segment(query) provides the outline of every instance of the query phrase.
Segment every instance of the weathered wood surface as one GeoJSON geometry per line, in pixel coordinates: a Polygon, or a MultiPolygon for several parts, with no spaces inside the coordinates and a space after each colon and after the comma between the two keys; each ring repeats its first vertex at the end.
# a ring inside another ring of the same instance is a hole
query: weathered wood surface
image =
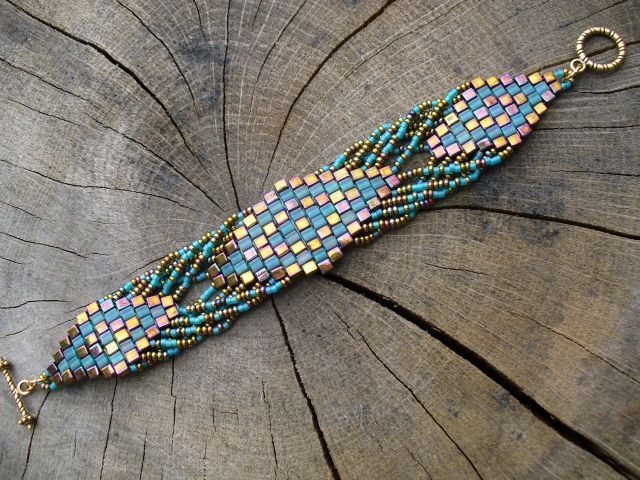
{"type": "Polygon", "coordinates": [[[557,101],[532,139],[507,164],[407,227],[349,255],[332,276],[306,281],[248,315],[229,333],[143,375],[28,398],[42,419],[33,434],[16,426],[16,413],[5,388],[0,389],[0,478],[597,478],[640,477],[640,207],[639,72],[640,1],[435,2],[400,0],[353,2],[251,0],[162,2],[135,0],[92,2],[2,0],[0,14],[0,352],[14,361],[19,376],[35,374],[44,364],[78,308],[118,285],[165,253],[193,239],[242,206],[252,203],[275,179],[313,170],[383,119],[391,119],[419,99],[441,96],[449,87],[476,74],[494,74],[565,63],[573,57],[573,44],[580,31],[598,24],[617,29],[630,44],[626,66],[612,75],[585,74],[573,91],[557,101]]]}

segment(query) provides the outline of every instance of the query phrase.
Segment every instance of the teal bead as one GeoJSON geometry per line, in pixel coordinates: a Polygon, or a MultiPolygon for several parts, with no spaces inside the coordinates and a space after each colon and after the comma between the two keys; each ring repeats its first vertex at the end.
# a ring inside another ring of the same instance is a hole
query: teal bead
{"type": "Polygon", "coordinates": [[[458,90],[455,88],[448,93],[445,100],[450,105],[454,104],[453,103],[454,98],[459,94],[458,90]]]}

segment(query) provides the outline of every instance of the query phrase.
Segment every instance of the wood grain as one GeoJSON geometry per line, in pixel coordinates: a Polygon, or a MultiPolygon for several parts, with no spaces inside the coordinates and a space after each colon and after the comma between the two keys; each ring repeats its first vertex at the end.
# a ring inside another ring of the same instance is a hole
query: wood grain
{"type": "MultiPolygon", "coordinates": [[[[451,86],[476,75],[498,74],[566,64],[574,55],[573,43],[581,31],[596,24],[616,29],[629,44],[626,65],[612,75],[587,74],[553,106],[533,136],[506,165],[370,247],[353,250],[333,274],[305,281],[245,317],[232,331],[142,375],[87,385],[27,399],[41,419],[33,433],[18,428],[8,392],[0,388],[0,478],[19,478],[640,478],[640,214],[639,69],[640,7],[639,1],[450,1],[188,0],[161,2],[138,0],[69,1],[1,0],[0,11],[0,352],[13,361],[19,377],[39,372],[77,310],[256,199],[277,179],[316,169],[385,118],[390,120],[419,100],[442,96],[451,86]]],[[[613,54],[605,42],[592,43],[605,56],[613,54]]]]}

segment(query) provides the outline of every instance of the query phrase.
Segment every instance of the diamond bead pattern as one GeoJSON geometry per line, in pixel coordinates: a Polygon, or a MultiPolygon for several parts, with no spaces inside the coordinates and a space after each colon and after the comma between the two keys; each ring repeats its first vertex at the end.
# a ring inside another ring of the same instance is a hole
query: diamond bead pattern
{"type": "Polygon", "coordinates": [[[501,149],[520,144],[523,138],[532,132],[532,126],[538,122],[539,118],[547,109],[546,104],[552,101],[562,88],[561,83],[551,71],[543,75],[536,73],[527,76],[522,74],[512,78],[509,74],[485,79],[478,77],[471,82],[471,87],[462,92],[462,99],[453,105],[453,110],[435,130],[433,135],[427,139],[427,145],[438,160],[447,156],[452,158],[464,151],[468,155],[475,153],[478,149],[483,151],[493,148],[501,149]]]}
{"type": "Polygon", "coordinates": [[[263,200],[252,206],[252,213],[239,222],[233,232],[233,239],[225,245],[225,252],[216,258],[215,264],[208,271],[216,288],[235,287],[241,282],[248,286],[256,280],[261,283],[318,272],[326,273],[331,270],[335,262],[342,257],[343,250],[353,242],[353,237],[362,230],[362,223],[371,218],[371,209],[377,207],[381,201],[391,195],[391,189],[399,185],[399,181],[389,167],[380,168],[372,167],[365,171],[358,169],[350,171],[346,168],[276,182],[275,189],[267,193],[263,200]]]}
{"type": "Polygon", "coordinates": [[[55,384],[59,386],[87,378],[94,378],[101,375],[108,378],[117,375],[123,375],[134,369],[142,353],[150,349],[150,342],[160,336],[160,332],[179,314],[172,297],[161,297],[156,295],[144,299],[141,295],[129,299],[107,300],[91,303],[76,317],[76,321],[60,342],[60,349],[54,353],[54,362],[48,367],[47,372],[55,384]]]}

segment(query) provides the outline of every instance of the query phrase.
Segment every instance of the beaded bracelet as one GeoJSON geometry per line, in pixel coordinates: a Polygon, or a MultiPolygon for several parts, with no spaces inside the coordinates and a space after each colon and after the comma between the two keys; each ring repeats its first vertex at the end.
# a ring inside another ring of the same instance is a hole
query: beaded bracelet
{"type": "Polygon", "coordinates": [[[155,268],[133,278],[116,291],[90,304],[79,314],[54,353],[52,362],[39,377],[14,383],[9,362],[0,358],[0,366],[21,414],[19,423],[32,429],[37,419],[27,411],[22,399],[37,387],[54,391],[87,378],[110,377],[141,371],[203,341],[206,337],[227,332],[243,312],[247,312],[300,277],[330,271],[349,246],[367,245],[385,232],[413,220],[419,211],[478,179],[485,169],[502,163],[527,136],[558,94],[571,88],[576,77],[588,68],[604,72],[618,69],[625,59],[625,44],[615,32],[605,28],[592,28],[579,35],[576,57],[568,67],[548,72],[484,78],[478,77],[451,90],[444,99],[421,102],[394,122],[380,125],[367,137],[349,147],[331,163],[305,176],[280,181],[254,205],[230,216],[223,224],[184,247],[166,255],[155,268]],[[609,64],[596,63],[584,53],[584,41],[595,34],[610,38],[617,47],[617,57],[609,64]],[[188,306],[178,302],[194,284],[210,283],[197,300],[188,306]],[[426,154],[426,163],[403,172],[404,164],[417,154],[426,154]]]}

